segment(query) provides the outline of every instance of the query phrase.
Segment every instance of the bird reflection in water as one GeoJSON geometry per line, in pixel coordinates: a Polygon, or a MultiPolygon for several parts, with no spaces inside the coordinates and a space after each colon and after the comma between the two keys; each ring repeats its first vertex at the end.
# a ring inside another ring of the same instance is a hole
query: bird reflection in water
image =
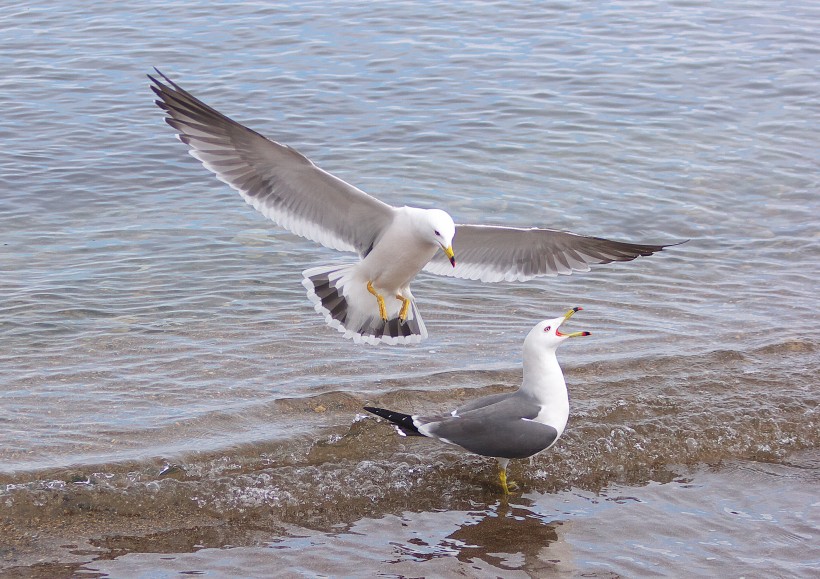
{"type": "Polygon", "coordinates": [[[408,541],[411,545],[404,545],[401,551],[418,561],[430,560],[440,557],[455,557],[463,563],[475,563],[479,560],[498,570],[519,570],[538,575],[555,570],[557,565],[566,559],[563,543],[559,541],[559,531],[563,521],[549,520],[543,515],[533,511],[534,501],[519,496],[513,505],[505,498],[493,504],[481,505],[482,510],[465,512],[463,524],[436,545],[430,545],[418,537],[408,541]]]}

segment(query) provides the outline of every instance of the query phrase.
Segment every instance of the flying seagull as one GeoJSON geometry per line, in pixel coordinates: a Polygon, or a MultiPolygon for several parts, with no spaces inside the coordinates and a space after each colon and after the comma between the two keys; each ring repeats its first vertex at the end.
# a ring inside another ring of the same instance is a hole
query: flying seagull
{"type": "Polygon", "coordinates": [[[499,464],[499,480],[504,493],[508,495],[513,481],[508,482],[506,470],[510,460],[530,457],[552,447],[564,431],[569,415],[569,402],[565,379],[556,357],[556,348],[568,338],[591,335],[587,331],[562,334],[558,328],[582,307],[575,307],[562,317],[542,321],[531,330],[524,341],[522,385],[517,391],[486,396],[470,402],[447,414],[429,417],[410,415],[374,407],[363,407],[367,411],[394,423],[399,435],[431,437],[458,446],[478,455],[496,458],[499,464]]]}
{"type": "Polygon", "coordinates": [[[454,224],[450,215],[443,210],[390,206],[325,171],[290,146],[279,144],[236,122],[196,98],[157,70],[158,78],[148,74],[157,105],[166,112],[166,122],[178,131],[178,138],[190,148],[189,153],[224,182],[239,192],[246,202],[278,224],[296,234],[336,250],[356,252],[360,262],[317,267],[303,271],[303,284],[312,303],[329,325],[357,343],[415,344],[428,336],[409,284],[422,269],[431,273],[486,282],[525,281],[540,276],[588,271],[590,264],[628,261],[660,251],[665,245],[633,244],[549,229],[454,224]]]}

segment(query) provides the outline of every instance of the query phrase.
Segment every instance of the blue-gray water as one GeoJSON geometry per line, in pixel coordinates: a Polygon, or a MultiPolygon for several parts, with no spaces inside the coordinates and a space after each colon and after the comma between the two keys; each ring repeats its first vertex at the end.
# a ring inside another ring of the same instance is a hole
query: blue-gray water
{"type": "Polygon", "coordinates": [[[118,577],[177,573],[167,556],[135,560],[110,537],[132,537],[130,552],[157,552],[148,536],[200,537],[192,529],[216,529],[205,538],[170,544],[163,554],[233,546],[178,560],[212,575],[253,575],[260,564],[295,574],[334,573],[306,563],[316,544],[330,544],[343,569],[398,574],[543,573],[545,561],[560,560],[562,574],[669,574],[687,566],[704,574],[730,568],[710,565],[702,548],[709,525],[734,537],[707,549],[721,564],[785,575],[809,574],[816,563],[817,501],[786,499],[771,480],[790,486],[792,497],[808,496],[818,477],[818,309],[820,130],[820,9],[812,2],[520,3],[163,3],[149,1],[127,6],[102,2],[20,3],[0,13],[0,506],[5,510],[0,542],[3,569],[53,562],[43,573],[73,573],[81,563],[118,577]],[[351,258],[290,235],[255,212],[186,153],[156,107],[145,76],[154,66],[227,115],[307,154],[316,164],[389,203],[446,208],[457,221],[550,227],[635,242],[688,242],[648,258],[521,284],[488,284],[420,275],[413,287],[431,337],[416,347],[362,347],[343,340],[312,310],[300,283],[302,269],[351,258]],[[511,555],[474,566],[465,541],[428,558],[399,556],[481,511],[498,516],[491,463],[446,448],[397,440],[386,426],[356,417],[365,401],[420,413],[518,383],[522,338],[535,322],[583,305],[572,326],[594,334],[560,349],[573,401],[567,434],[552,452],[512,468],[526,492],[519,506],[556,532],[544,552],[515,551],[516,527],[505,532],[512,544],[477,550],[511,555]],[[733,519],[717,506],[751,485],[741,472],[756,472],[760,513],[733,519]],[[610,523],[627,529],[617,546],[590,523],[598,514],[583,501],[624,494],[636,499],[612,502],[610,523]],[[384,537],[403,520],[430,535],[384,537]],[[714,499],[688,524],[693,491],[714,499]],[[685,546],[648,541],[664,528],[685,546]],[[683,490],[679,505],[667,495],[676,484],[683,490]],[[360,531],[375,539],[349,542],[360,531]],[[557,515],[561,500],[576,506],[557,515]],[[639,524],[651,516],[653,532],[639,524]]]}

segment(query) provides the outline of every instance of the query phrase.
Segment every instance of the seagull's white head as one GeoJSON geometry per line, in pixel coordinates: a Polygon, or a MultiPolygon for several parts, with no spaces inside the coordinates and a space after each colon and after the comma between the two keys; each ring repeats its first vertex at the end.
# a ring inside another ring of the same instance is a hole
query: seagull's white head
{"type": "Polygon", "coordinates": [[[591,332],[583,331],[568,333],[563,333],[559,331],[559,327],[563,324],[576,312],[583,309],[580,307],[575,307],[567,312],[564,316],[552,319],[545,320],[539,323],[530,331],[525,340],[525,349],[533,348],[537,351],[550,350],[554,350],[568,338],[583,336],[589,336],[591,332]]]}
{"type": "Polygon", "coordinates": [[[455,259],[452,247],[453,239],[455,235],[455,225],[450,215],[445,211],[438,209],[425,210],[425,219],[423,235],[427,236],[431,241],[439,246],[449,259],[453,267],[455,267],[455,259]]]}

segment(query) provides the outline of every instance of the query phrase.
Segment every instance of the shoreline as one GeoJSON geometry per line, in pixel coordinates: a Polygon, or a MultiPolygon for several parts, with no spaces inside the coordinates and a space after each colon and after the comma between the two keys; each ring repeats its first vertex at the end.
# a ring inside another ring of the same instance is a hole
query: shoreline
{"type": "Polygon", "coordinates": [[[97,570],[115,575],[137,570],[148,561],[159,568],[180,564],[218,567],[220,561],[244,564],[243,573],[253,573],[260,561],[265,561],[267,573],[284,572],[295,565],[305,572],[339,575],[364,563],[371,570],[401,569],[432,561],[430,572],[471,568],[471,561],[479,561],[482,572],[510,570],[552,570],[560,575],[609,568],[612,573],[647,571],[663,560],[674,570],[677,558],[686,557],[693,569],[744,569],[743,553],[760,548],[754,541],[793,537],[779,546],[772,565],[782,566],[787,554],[803,553],[804,561],[794,560],[793,565],[810,564],[818,552],[807,532],[817,508],[809,501],[820,478],[820,454],[814,449],[791,454],[781,463],[730,460],[718,466],[699,465],[672,469],[668,480],[629,485],[610,483],[595,492],[574,487],[550,492],[527,491],[504,499],[481,481],[489,469],[458,473],[471,481],[458,489],[447,472],[434,473],[441,483],[430,488],[424,479],[407,491],[389,494],[361,509],[337,500],[316,502],[298,509],[306,526],[297,524],[295,511],[284,517],[274,509],[240,509],[228,515],[190,504],[144,504],[128,513],[98,505],[68,504],[62,517],[47,519],[33,517],[29,528],[3,522],[0,532],[6,539],[0,570],[6,576],[65,576],[97,570]],[[665,545],[666,554],[638,549],[626,567],[612,542],[635,545],[654,542],[665,545]],[[729,561],[727,552],[712,560],[705,557],[710,539],[718,549],[721,536],[735,541],[735,561],[729,561]],[[374,544],[360,544],[355,552],[339,551],[369,535],[374,544]],[[333,563],[322,551],[331,548],[339,559],[333,563]],[[398,543],[404,545],[401,556],[390,558],[398,543]],[[783,520],[787,513],[802,513],[794,520],[783,520]],[[693,536],[672,538],[683,529],[693,536]],[[644,511],[672,516],[651,518],[644,511]],[[617,533],[606,530],[618,521],[617,533]],[[678,518],[691,519],[682,527],[678,518]]]}

